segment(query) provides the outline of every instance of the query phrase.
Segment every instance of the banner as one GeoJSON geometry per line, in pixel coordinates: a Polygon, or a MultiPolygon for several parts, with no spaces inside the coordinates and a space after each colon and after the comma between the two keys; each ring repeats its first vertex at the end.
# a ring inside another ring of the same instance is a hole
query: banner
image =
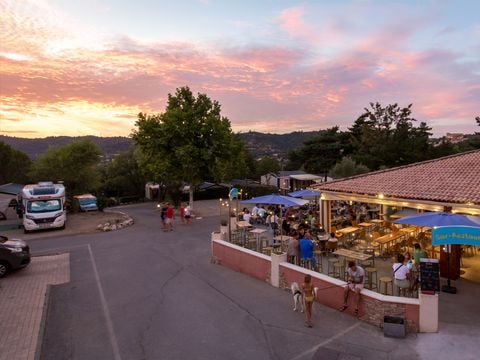
{"type": "Polygon", "coordinates": [[[453,244],[466,245],[480,246],[480,227],[460,226],[445,226],[443,227],[434,227],[432,230],[432,245],[436,246],[437,245],[453,244]]]}

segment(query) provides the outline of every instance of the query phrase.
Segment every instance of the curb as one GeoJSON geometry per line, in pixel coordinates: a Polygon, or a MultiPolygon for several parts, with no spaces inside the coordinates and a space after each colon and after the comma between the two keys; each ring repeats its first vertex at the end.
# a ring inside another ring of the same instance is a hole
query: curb
{"type": "Polygon", "coordinates": [[[40,321],[39,332],[38,332],[36,348],[35,349],[34,360],[40,360],[41,358],[41,354],[42,350],[45,331],[46,323],[47,316],[49,308],[50,291],[51,291],[52,284],[48,284],[46,288],[43,307],[41,320],[40,321]]]}

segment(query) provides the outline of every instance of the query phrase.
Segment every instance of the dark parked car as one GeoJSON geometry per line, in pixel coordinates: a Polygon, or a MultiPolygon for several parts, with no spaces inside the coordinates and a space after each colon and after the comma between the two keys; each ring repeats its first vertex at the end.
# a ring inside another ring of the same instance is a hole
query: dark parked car
{"type": "Polygon", "coordinates": [[[30,250],[28,246],[25,241],[18,239],[9,239],[5,236],[0,235],[0,278],[6,275],[9,271],[25,267],[30,263],[30,250]]]}

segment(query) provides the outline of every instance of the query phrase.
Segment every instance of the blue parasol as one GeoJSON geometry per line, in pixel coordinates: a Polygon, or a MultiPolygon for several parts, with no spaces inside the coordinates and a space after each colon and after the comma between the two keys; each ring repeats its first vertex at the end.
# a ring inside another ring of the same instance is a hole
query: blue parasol
{"type": "Polygon", "coordinates": [[[272,195],[267,195],[256,197],[246,200],[241,201],[241,203],[248,204],[261,204],[278,205],[282,205],[286,207],[297,206],[302,206],[308,203],[308,201],[287,196],[275,194],[270,194],[272,195]]]}
{"type": "Polygon", "coordinates": [[[401,224],[405,224],[428,227],[445,226],[467,226],[480,227],[480,218],[473,216],[458,214],[442,212],[430,212],[418,215],[400,218],[401,219],[394,220],[394,223],[401,224]]]}
{"type": "Polygon", "coordinates": [[[296,198],[309,197],[318,197],[320,194],[320,192],[314,191],[307,189],[303,189],[301,190],[300,190],[288,193],[288,195],[296,198]]]}

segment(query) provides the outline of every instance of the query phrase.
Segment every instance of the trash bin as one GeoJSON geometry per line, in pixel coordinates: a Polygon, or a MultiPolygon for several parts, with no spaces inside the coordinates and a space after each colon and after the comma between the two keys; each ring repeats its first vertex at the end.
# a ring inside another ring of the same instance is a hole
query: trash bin
{"type": "Polygon", "coordinates": [[[384,331],[384,336],[388,337],[403,338],[406,336],[406,326],[405,321],[404,319],[400,317],[390,316],[384,316],[384,323],[383,327],[384,331]]]}

